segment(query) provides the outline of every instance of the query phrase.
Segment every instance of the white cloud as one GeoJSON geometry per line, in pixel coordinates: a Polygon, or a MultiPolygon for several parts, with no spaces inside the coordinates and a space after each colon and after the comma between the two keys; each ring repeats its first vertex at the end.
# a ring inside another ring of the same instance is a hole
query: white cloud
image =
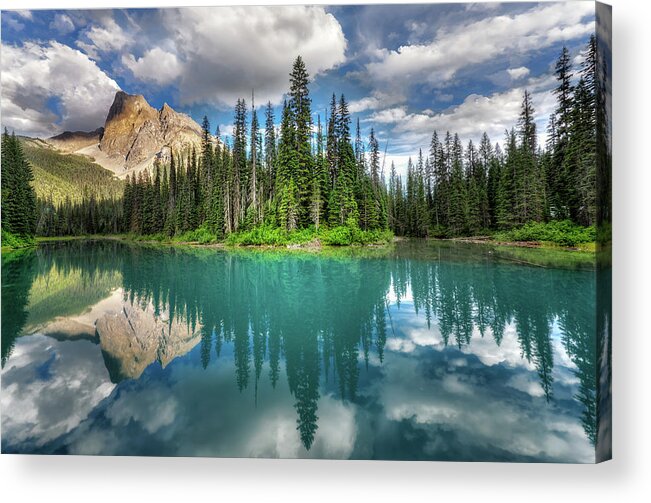
{"type": "MultiPolygon", "coordinates": [[[[545,460],[569,461],[588,463],[594,461],[594,450],[571,409],[547,406],[545,400],[535,388],[536,373],[520,369],[509,372],[509,380],[502,385],[498,379],[487,383],[474,377],[469,371],[458,368],[439,374],[431,372],[424,379],[422,369],[418,368],[419,359],[407,356],[389,355],[392,365],[385,365],[385,375],[381,385],[376,386],[377,402],[383,405],[387,419],[401,423],[409,422],[416,430],[422,450],[435,458],[457,456],[461,459],[491,459],[499,455],[514,459],[521,456],[545,460]],[[519,391],[510,394],[509,387],[519,391]]],[[[495,376],[502,375],[498,369],[494,371],[484,368],[485,374],[495,376]]]]}
{"type": "Polygon", "coordinates": [[[220,133],[221,137],[225,139],[227,138],[230,140],[232,137],[234,133],[234,125],[229,123],[230,124],[221,124],[219,125],[220,133]]]}
{"type": "Polygon", "coordinates": [[[6,26],[7,26],[14,31],[18,32],[24,29],[25,25],[25,24],[20,22],[17,18],[13,17],[11,17],[3,16],[3,20],[6,24],[6,26]]]}
{"type": "Polygon", "coordinates": [[[33,20],[33,15],[31,11],[29,10],[14,10],[16,11],[11,11],[13,12],[24,19],[31,20],[33,20]]]}
{"type": "Polygon", "coordinates": [[[368,110],[375,110],[390,107],[404,102],[406,98],[402,89],[393,89],[389,92],[374,91],[371,95],[349,103],[349,111],[352,113],[359,113],[368,110]]]}
{"type": "Polygon", "coordinates": [[[49,24],[50,29],[55,30],[64,35],[74,31],[75,27],[73,21],[68,15],[64,14],[56,14],[54,20],[49,24]]]}
{"type": "Polygon", "coordinates": [[[125,395],[121,400],[113,402],[107,409],[106,416],[114,426],[123,427],[132,421],[140,423],[148,433],[153,434],[174,423],[179,407],[178,401],[167,393],[161,388],[155,388],[144,390],[137,390],[125,395]]]}
{"type": "Polygon", "coordinates": [[[413,158],[417,154],[419,146],[427,150],[433,132],[437,131],[441,135],[448,131],[458,133],[465,146],[468,140],[479,141],[484,131],[488,134],[493,143],[502,142],[505,132],[516,125],[521,106],[524,90],[528,89],[531,94],[535,112],[539,145],[543,145],[546,140],[546,125],[550,114],[555,107],[555,100],[551,90],[555,84],[554,75],[546,75],[541,77],[528,79],[525,84],[500,93],[494,93],[488,96],[473,94],[466,97],[463,102],[439,113],[432,114],[430,110],[409,113],[405,107],[395,107],[375,112],[366,119],[367,122],[387,125],[391,129],[388,134],[395,156],[397,170],[401,173],[405,172],[407,159],[410,154],[413,158]]]}
{"type": "Polygon", "coordinates": [[[120,51],[134,42],[134,35],[130,32],[126,32],[115,20],[111,15],[103,16],[100,24],[93,24],[85,31],[80,39],[76,42],[77,46],[85,52],[93,59],[100,59],[102,53],[114,51],[120,51]]]}
{"type": "Polygon", "coordinates": [[[518,80],[525,77],[529,75],[530,71],[527,67],[523,66],[515,68],[510,68],[506,70],[508,74],[512,80],[518,80]]]}
{"type": "Polygon", "coordinates": [[[438,101],[445,102],[449,102],[453,100],[454,96],[451,94],[447,93],[437,92],[436,94],[435,92],[435,97],[438,101]]]}
{"type": "Polygon", "coordinates": [[[119,86],[115,81],[110,78],[90,59],[79,51],[57,42],[53,41],[47,44],[28,42],[21,46],[3,45],[1,79],[3,92],[2,101],[2,117],[3,125],[19,133],[37,136],[46,136],[66,130],[93,130],[104,123],[106,113],[119,86]],[[58,113],[52,112],[47,105],[55,99],[58,113]]]}
{"type": "Polygon", "coordinates": [[[141,58],[136,58],[132,55],[123,55],[122,62],[132,73],[138,79],[145,82],[149,81],[160,85],[169,83],[177,79],[182,74],[182,67],[175,54],[165,51],[158,46],[146,52],[141,58]]]}
{"type": "Polygon", "coordinates": [[[100,350],[97,346],[88,341],[63,342],[40,335],[19,338],[10,358],[2,371],[2,393],[0,397],[2,413],[3,443],[17,445],[25,442],[40,446],[77,427],[99,403],[111,393],[115,386],[109,380],[108,372],[105,368],[100,350]],[[46,368],[51,378],[34,379],[38,368],[46,368]]]}
{"type": "Polygon", "coordinates": [[[570,2],[539,5],[525,12],[511,16],[503,15],[486,18],[448,30],[440,29],[430,44],[406,45],[394,50],[384,49],[376,52],[380,60],[367,64],[366,68],[371,78],[381,82],[390,82],[396,79],[409,79],[411,83],[424,82],[433,85],[441,85],[451,80],[460,69],[475,64],[479,64],[507,54],[522,54],[549,46],[557,42],[569,40],[594,32],[594,19],[588,17],[594,15],[594,5],[588,2],[570,2]]]}
{"type": "Polygon", "coordinates": [[[380,107],[378,98],[372,96],[368,96],[355,101],[351,101],[349,105],[349,109],[350,113],[358,113],[363,111],[376,109],[380,107]]]}
{"type": "MultiPolygon", "coordinates": [[[[382,124],[386,124],[399,123],[407,118],[406,107],[396,107],[375,112],[366,119],[364,119],[364,122],[378,123],[382,124]]],[[[411,113],[410,116],[414,116],[411,113]]]]}
{"type": "MultiPolygon", "coordinates": [[[[162,23],[170,33],[169,41],[173,44],[179,64],[180,85],[180,100],[182,104],[205,102],[230,106],[244,93],[248,95],[253,88],[260,102],[271,101],[278,104],[288,86],[288,77],[293,60],[301,54],[312,77],[343,63],[345,59],[346,40],[337,19],[321,7],[313,6],[264,7],[239,6],[235,7],[167,9],[162,12],[162,23]]],[[[176,71],[159,78],[159,83],[171,82],[178,75],[176,71]]]]}

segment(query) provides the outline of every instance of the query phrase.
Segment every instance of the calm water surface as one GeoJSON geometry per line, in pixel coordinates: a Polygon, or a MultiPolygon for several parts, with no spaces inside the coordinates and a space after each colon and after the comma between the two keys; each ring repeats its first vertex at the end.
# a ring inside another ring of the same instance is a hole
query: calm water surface
{"type": "Polygon", "coordinates": [[[595,454],[595,276],[593,271],[537,267],[498,258],[485,247],[406,242],[386,250],[347,250],[325,253],[149,248],[110,241],[54,243],[34,251],[2,256],[2,452],[138,455],[247,457],[251,456],[386,459],[593,462],[595,454]]]}

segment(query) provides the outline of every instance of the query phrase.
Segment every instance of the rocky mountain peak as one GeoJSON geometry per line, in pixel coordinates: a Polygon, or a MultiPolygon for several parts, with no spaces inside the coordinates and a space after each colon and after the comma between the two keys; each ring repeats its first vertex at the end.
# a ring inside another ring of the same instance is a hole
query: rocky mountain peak
{"type": "Polygon", "coordinates": [[[106,120],[107,124],[116,120],[124,120],[125,118],[132,117],[142,114],[149,116],[155,114],[156,110],[148,104],[143,95],[130,95],[121,90],[116,93],[113,102],[109,110],[106,120]]]}
{"type": "Polygon", "coordinates": [[[101,157],[106,156],[119,175],[131,171],[136,171],[151,166],[156,158],[165,158],[170,149],[178,152],[182,152],[192,148],[199,148],[201,143],[201,127],[187,115],[175,111],[166,102],[159,111],[151,106],[142,95],[131,95],[122,91],[118,91],[109,110],[99,146],[101,157]]]}

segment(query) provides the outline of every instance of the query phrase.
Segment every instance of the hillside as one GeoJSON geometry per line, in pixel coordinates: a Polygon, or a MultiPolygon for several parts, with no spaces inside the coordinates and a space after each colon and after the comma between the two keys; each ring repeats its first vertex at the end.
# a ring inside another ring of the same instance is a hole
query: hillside
{"type": "Polygon", "coordinates": [[[98,144],[104,131],[103,126],[93,131],[89,132],[79,131],[72,132],[68,131],[49,138],[47,142],[53,145],[58,149],[68,153],[75,152],[83,148],[98,144]]]}
{"type": "Polygon", "coordinates": [[[24,152],[34,171],[34,187],[39,198],[46,198],[51,197],[55,204],[63,202],[67,196],[73,201],[81,201],[84,196],[94,195],[98,199],[121,197],[123,190],[123,181],[119,179],[110,171],[105,169],[86,156],[75,154],[66,154],[55,149],[43,140],[28,138],[21,138],[24,152]]]}

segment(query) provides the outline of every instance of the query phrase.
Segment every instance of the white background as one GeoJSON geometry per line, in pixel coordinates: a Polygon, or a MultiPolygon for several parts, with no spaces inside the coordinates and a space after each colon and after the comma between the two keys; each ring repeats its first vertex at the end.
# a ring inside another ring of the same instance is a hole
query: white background
{"type": "MultiPolygon", "coordinates": [[[[54,456],[0,456],[0,500],[5,501],[31,501],[102,502],[154,500],[271,501],[439,501],[560,502],[607,501],[624,502],[651,501],[650,429],[651,425],[650,403],[651,331],[649,327],[649,250],[651,185],[649,155],[651,145],[649,60],[651,21],[649,2],[634,0],[613,0],[614,138],[614,270],[613,293],[614,315],[614,460],[597,466],[446,463],[325,461],[76,457],[54,456]]],[[[86,1],[64,1],[2,0],[0,8],[61,8],[173,6],[180,1],[112,0],[93,3],[86,1]]],[[[192,5],[216,5],[230,2],[190,0],[192,5]]],[[[242,3],[291,3],[266,1],[242,3]]]]}

